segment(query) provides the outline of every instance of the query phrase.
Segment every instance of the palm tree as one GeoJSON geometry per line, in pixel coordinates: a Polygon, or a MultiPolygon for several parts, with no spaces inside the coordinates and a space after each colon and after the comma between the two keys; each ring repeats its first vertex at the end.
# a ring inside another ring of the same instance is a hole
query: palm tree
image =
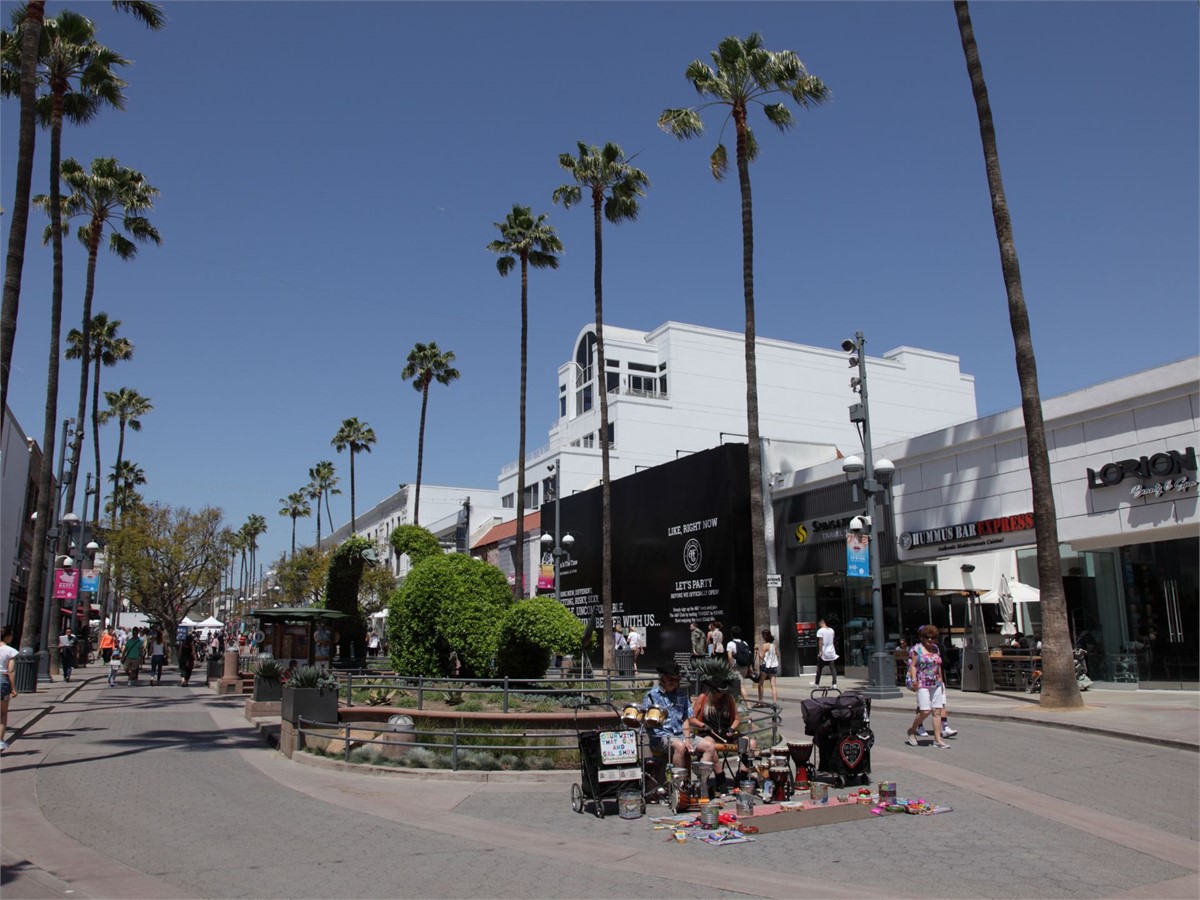
{"type": "Polygon", "coordinates": [[[1041,595],[1043,658],[1043,685],[1041,703],[1049,708],[1075,708],[1084,706],[1074,671],[1057,527],[1057,517],[1031,331],[1009,211],[1001,176],[996,137],[988,93],[966,0],[955,0],[955,11],[978,118],[994,222],[1008,301],[1010,325],[1014,340],[1016,364],[1021,390],[1037,544],[1037,565],[1041,595]]]}
{"type": "MultiPolygon", "coordinates": [[[[123,459],[126,427],[138,433],[142,427],[141,418],[154,409],[151,401],[132,388],[123,387],[115,391],[105,391],[105,399],[109,407],[100,413],[99,418],[102,425],[115,417],[118,421],[119,429],[119,438],[118,451],[114,471],[120,470],[123,459]]],[[[114,512],[112,527],[116,528],[116,517],[114,512]]]]}
{"type": "Polygon", "coordinates": [[[14,19],[14,33],[4,31],[0,36],[0,93],[7,97],[15,93],[20,98],[19,137],[16,170],[16,180],[7,253],[0,321],[0,410],[6,409],[10,369],[15,339],[32,182],[36,136],[36,105],[38,52],[43,25],[45,0],[31,0],[20,9],[24,17],[19,23],[14,19]],[[10,68],[9,61],[13,55],[17,60],[14,68],[10,68]]]}
{"type": "Polygon", "coordinates": [[[534,218],[529,207],[515,205],[502,223],[494,223],[502,236],[486,245],[489,251],[499,254],[497,268],[501,276],[507,276],[519,262],[521,275],[520,388],[519,411],[519,439],[516,540],[514,546],[514,595],[519,598],[524,596],[524,535],[526,404],[528,311],[528,267],[557,269],[559,259],[554,254],[563,252],[563,246],[553,227],[548,224],[544,213],[534,218]]]}
{"type": "Polygon", "coordinates": [[[455,359],[453,351],[442,352],[435,342],[431,341],[428,345],[418,342],[410,352],[407,359],[407,363],[401,374],[402,380],[413,379],[413,388],[422,394],[422,400],[418,447],[418,460],[413,519],[413,524],[419,524],[419,505],[423,463],[423,445],[425,432],[426,414],[430,384],[434,381],[447,386],[460,377],[459,371],[451,366],[455,359]]]}
{"type": "MultiPolygon", "coordinates": [[[[38,82],[48,84],[50,94],[35,99],[38,120],[50,126],[50,173],[49,206],[53,263],[51,292],[49,356],[43,439],[47,454],[55,446],[63,286],[62,211],[60,184],[61,136],[64,120],[81,125],[94,117],[105,104],[122,108],[124,82],[116,76],[114,69],[128,62],[94,40],[94,26],[87,18],[65,9],[54,18],[44,21],[39,39],[37,64],[38,82]]],[[[52,465],[43,464],[39,480],[38,518],[33,537],[34,546],[44,546],[50,517],[53,491],[52,465]]],[[[5,44],[10,53],[24,43],[25,10],[18,8],[13,13],[14,37],[5,44]]],[[[40,597],[44,577],[41,565],[32,567],[28,596],[40,597]]],[[[23,642],[35,643],[38,624],[27,620],[23,627],[23,642]]],[[[14,69],[14,59],[5,57],[2,64],[10,74],[14,69]]],[[[40,599],[26,610],[40,616],[40,599]]]]}
{"type": "MultiPolygon", "coordinates": [[[[100,413],[99,405],[101,366],[111,367],[122,361],[131,360],[134,350],[134,344],[126,338],[117,334],[122,324],[120,320],[109,320],[107,313],[102,311],[91,318],[91,355],[95,369],[92,381],[92,412],[91,416],[95,465],[95,472],[101,472],[101,457],[99,435],[100,413]]],[[[82,358],[82,333],[77,329],[71,329],[67,337],[68,348],[65,355],[67,359],[82,358]]],[[[100,486],[98,483],[94,501],[93,521],[100,522],[101,496],[100,486]]]]}
{"type": "Polygon", "coordinates": [[[291,517],[292,522],[292,540],[291,557],[294,558],[295,552],[296,519],[300,517],[307,517],[311,515],[311,508],[304,488],[299,491],[293,492],[285,498],[281,498],[280,502],[282,506],[279,512],[281,516],[291,517]]]}
{"type": "MultiPolygon", "coordinates": [[[[62,179],[73,192],[63,200],[63,214],[68,219],[83,217],[85,221],[78,230],[79,241],[87,248],[88,258],[80,335],[80,386],[77,417],[78,426],[71,448],[71,472],[78,473],[82,448],[91,362],[91,314],[100,244],[105,232],[109,231],[108,248],[121,259],[129,262],[136,256],[139,242],[162,243],[159,233],[142,214],[152,209],[158,190],[146,182],[141,173],[119,165],[115,158],[96,158],[87,172],[74,158],[67,158],[61,165],[62,179]]],[[[72,508],[78,476],[73,476],[67,485],[66,508],[72,508]]],[[[50,201],[44,194],[33,198],[33,203],[44,210],[50,201]]]]}
{"type": "Polygon", "coordinates": [[[111,512],[114,524],[119,516],[123,520],[127,511],[142,504],[142,498],[135,488],[147,482],[144,470],[131,460],[122,460],[114,466],[107,479],[113,486],[110,500],[106,507],[111,512]]]}
{"type": "MultiPolygon", "coordinates": [[[[768,122],[783,132],[794,124],[790,109],[783,101],[766,103],[765,98],[775,94],[787,96],[802,107],[816,106],[828,99],[829,91],[820,79],[809,74],[795,52],[788,50],[775,52],[765,49],[760,34],[752,32],[744,41],[736,36],[726,37],[711,54],[715,69],[697,59],[687,66],[685,75],[700,96],[712,99],[698,107],[663,110],[657,124],[681,140],[701,135],[704,127],[698,110],[713,106],[727,107],[725,123],[732,117],[736,141],[736,164],[739,178],[743,243],[743,284],[745,311],[745,352],[752,557],[753,634],[771,626],[766,581],[766,552],[756,367],[755,308],[753,274],[753,213],[749,165],[758,155],[758,145],[746,118],[752,105],[760,105],[768,122]]],[[[728,169],[726,146],[719,142],[710,159],[712,175],[720,181],[728,169]]]]}
{"type": "Polygon", "coordinates": [[[309,469],[310,482],[307,488],[309,498],[315,500],[317,511],[317,537],[316,546],[319,551],[321,544],[321,501],[323,496],[328,520],[332,529],[332,518],[329,508],[329,495],[334,494],[341,494],[341,490],[336,487],[340,480],[335,474],[334,464],[330,461],[320,461],[316,466],[309,469]]]}
{"type": "Polygon", "coordinates": [[[249,555],[248,584],[252,588],[258,583],[255,577],[256,553],[258,548],[257,539],[268,530],[266,518],[259,514],[251,514],[242,527],[246,543],[246,549],[249,555]]]}
{"type": "Polygon", "coordinates": [[[376,437],[373,430],[367,423],[361,422],[356,418],[346,418],[330,442],[338,453],[349,450],[350,458],[351,522],[352,534],[356,533],[355,496],[355,455],[361,451],[371,452],[371,445],[376,444],[376,437]]]}
{"type": "MultiPolygon", "coordinates": [[[[611,570],[612,566],[611,529],[610,451],[607,376],[603,326],[602,277],[603,264],[602,217],[615,224],[636,219],[639,212],[638,197],[643,197],[650,182],[645,173],[631,165],[620,147],[610,141],[602,149],[577,142],[578,157],[560,153],[560,166],[572,175],[576,183],[563,185],[554,191],[553,200],[568,209],[583,200],[583,189],[587,189],[592,204],[594,235],[594,288],[596,331],[596,356],[592,371],[600,403],[600,440],[602,460],[602,620],[606,635],[612,626],[611,570]]],[[[610,643],[604,641],[604,667],[612,668],[610,643]]]]}

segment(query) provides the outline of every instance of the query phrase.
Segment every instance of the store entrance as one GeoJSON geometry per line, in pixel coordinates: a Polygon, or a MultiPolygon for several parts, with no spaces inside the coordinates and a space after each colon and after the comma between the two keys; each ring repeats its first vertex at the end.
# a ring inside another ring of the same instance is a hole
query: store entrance
{"type": "Polygon", "coordinates": [[[1198,575],[1197,542],[1194,538],[1125,546],[1120,551],[1124,577],[1130,646],[1136,654],[1140,688],[1181,689],[1200,689],[1200,579],[1198,575]]]}

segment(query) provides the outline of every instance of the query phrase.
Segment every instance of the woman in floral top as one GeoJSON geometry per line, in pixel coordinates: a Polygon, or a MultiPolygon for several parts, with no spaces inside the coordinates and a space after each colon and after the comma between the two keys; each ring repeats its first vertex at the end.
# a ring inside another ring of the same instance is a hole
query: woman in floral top
{"type": "Polygon", "coordinates": [[[943,740],[942,724],[945,702],[945,686],[938,640],[939,632],[935,625],[924,625],[917,631],[921,641],[909,651],[906,685],[917,693],[918,711],[912,724],[908,730],[906,742],[913,747],[918,746],[916,732],[932,711],[934,727],[934,746],[940,749],[947,749],[951,746],[943,740]]]}

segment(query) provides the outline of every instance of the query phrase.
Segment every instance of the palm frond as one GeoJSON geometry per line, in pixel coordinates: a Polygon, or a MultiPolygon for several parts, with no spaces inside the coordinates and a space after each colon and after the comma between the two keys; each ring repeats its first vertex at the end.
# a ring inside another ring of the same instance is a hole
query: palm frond
{"type": "Polygon", "coordinates": [[[728,168],[727,152],[724,143],[717,145],[710,158],[710,165],[713,176],[718,181],[722,180],[728,168]]]}
{"type": "Polygon", "coordinates": [[[658,125],[661,129],[681,140],[687,139],[701,135],[703,131],[703,123],[697,111],[693,108],[678,108],[674,109],[666,109],[660,114],[658,125]]]}
{"type": "Polygon", "coordinates": [[[763,104],[763,111],[768,121],[781,131],[786,131],[794,125],[794,120],[790,110],[783,102],[768,104],[763,104]]]}

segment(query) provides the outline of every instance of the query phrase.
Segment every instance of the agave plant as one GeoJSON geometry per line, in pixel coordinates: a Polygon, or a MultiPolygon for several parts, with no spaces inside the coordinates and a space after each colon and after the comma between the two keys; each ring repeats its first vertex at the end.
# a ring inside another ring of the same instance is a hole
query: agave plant
{"type": "Polygon", "coordinates": [[[378,706],[391,705],[396,695],[396,691],[381,688],[369,691],[366,701],[369,706],[378,706]]]}
{"type": "Polygon", "coordinates": [[[266,658],[258,661],[254,666],[252,670],[254,675],[261,680],[271,682],[280,682],[282,679],[283,669],[277,660],[270,658],[266,658]]]}
{"type": "Polygon", "coordinates": [[[288,686],[294,688],[314,688],[324,690],[337,690],[339,685],[335,677],[323,669],[309,665],[298,667],[289,677],[288,686]]]}
{"type": "Polygon", "coordinates": [[[733,669],[725,659],[718,657],[710,657],[695,661],[693,665],[697,678],[701,685],[707,684],[718,685],[722,687],[728,686],[732,679],[733,669]]]}

